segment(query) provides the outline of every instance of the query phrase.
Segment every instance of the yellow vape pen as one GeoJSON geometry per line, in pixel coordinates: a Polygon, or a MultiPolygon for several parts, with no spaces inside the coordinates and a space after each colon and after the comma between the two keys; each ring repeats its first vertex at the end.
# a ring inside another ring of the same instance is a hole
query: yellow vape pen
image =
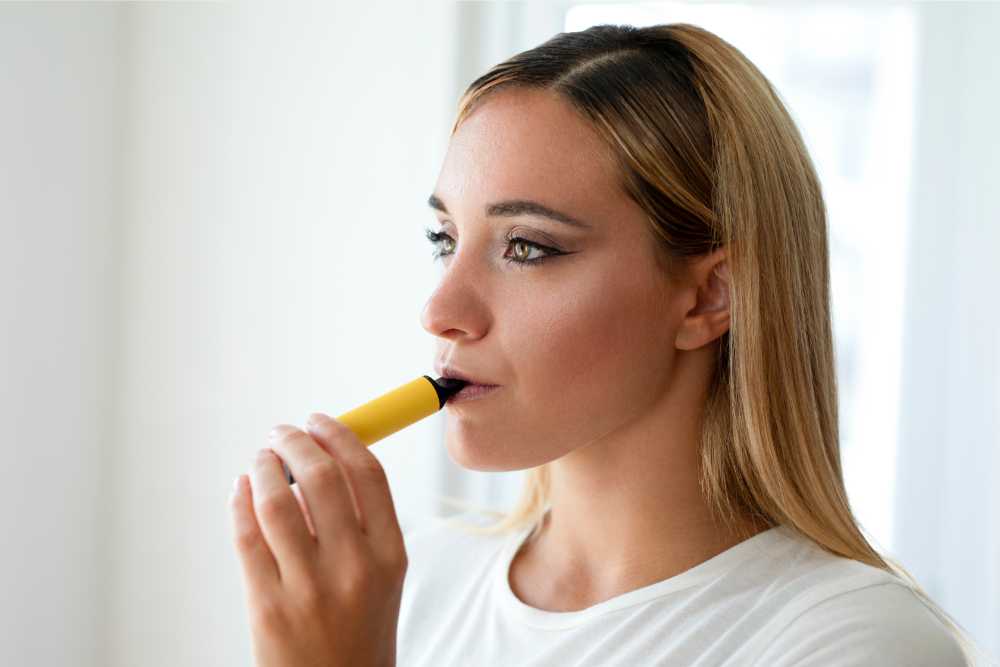
{"type": "MultiPolygon", "coordinates": [[[[440,410],[449,397],[461,390],[468,383],[463,380],[442,377],[435,379],[424,375],[334,418],[349,428],[364,445],[368,446],[440,410]]],[[[287,466],[283,462],[283,470],[290,485],[294,480],[287,466]]]]}

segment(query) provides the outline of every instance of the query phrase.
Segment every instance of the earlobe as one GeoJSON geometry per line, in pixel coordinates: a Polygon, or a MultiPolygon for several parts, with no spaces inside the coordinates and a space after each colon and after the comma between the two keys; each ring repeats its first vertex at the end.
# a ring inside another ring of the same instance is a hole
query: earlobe
{"type": "Polygon", "coordinates": [[[704,311],[699,314],[688,315],[677,334],[675,345],[678,349],[687,350],[696,350],[723,336],[730,328],[730,314],[728,308],[704,311]]]}

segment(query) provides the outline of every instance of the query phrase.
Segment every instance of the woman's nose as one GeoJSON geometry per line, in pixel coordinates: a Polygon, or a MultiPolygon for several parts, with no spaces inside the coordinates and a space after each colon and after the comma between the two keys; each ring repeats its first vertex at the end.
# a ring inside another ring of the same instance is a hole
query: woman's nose
{"type": "Polygon", "coordinates": [[[421,324],[425,330],[437,337],[453,339],[462,336],[478,338],[485,334],[488,320],[487,311],[481,295],[482,280],[473,278],[469,273],[463,274],[453,269],[459,268],[453,263],[444,273],[440,283],[425,304],[420,316],[421,324]]]}

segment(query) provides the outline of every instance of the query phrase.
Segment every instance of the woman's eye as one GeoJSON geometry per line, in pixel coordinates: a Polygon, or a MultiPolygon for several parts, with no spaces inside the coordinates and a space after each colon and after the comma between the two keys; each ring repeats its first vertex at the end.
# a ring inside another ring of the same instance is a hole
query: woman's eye
{"type": "MultiPolygon", "coordinates": [[[[548,258],[562,253],[556,249],[552,248],[518,237],[507,238],[507,247],[513,250],[512,255],[503,255],[504,261],[520,264],[536,264],[548,258]],[[532,250],[542,252],[542,256],[531,257],[532,250]]],[[[455,243],[454,239],[448,234],[427,229],[426,234],[427,238],[436,249],[433,255],[433,259],[453,254],[455,243]]]]}
{"type": "Polygon", "coordinates": [[[436,259],[442,256],[452,254],[453,248],[446,251],[442,251],[442,241],[447,240],[449,243],[449,248],[452,248],[454,241],[448,234],[440,232],[435,232],[430,229],[426,229],[426,236],[433,246],[435,246],[435,251],[432,258],[436,259]]]}
{"type": "MultiPolygon", "coordinates": [[[[540,250],[540,247],[533,243],[522,239],[516,239],[512,239],[510,247],[515,250],[512,261],[523,262],[535,261],[537,258],[528,258],[532,250],[540,250]],[[520,249],[523,252],[516,252],[520,249]]],[[[543,254],[542,257],[547,256],[543,254]]]]}

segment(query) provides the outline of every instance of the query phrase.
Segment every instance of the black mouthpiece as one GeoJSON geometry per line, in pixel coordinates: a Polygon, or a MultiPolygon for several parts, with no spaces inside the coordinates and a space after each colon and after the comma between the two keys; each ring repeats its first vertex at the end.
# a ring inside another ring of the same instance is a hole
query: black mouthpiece
{"type": "Polygon", "coordinates": [[[457,393],[469,383],[466,381],[454,378],[441,377],[433,380],[430,376],[424,375],[434,386],[438,396],[439,402],[439,409],[443,407],[448,398],[457,393]]]}

